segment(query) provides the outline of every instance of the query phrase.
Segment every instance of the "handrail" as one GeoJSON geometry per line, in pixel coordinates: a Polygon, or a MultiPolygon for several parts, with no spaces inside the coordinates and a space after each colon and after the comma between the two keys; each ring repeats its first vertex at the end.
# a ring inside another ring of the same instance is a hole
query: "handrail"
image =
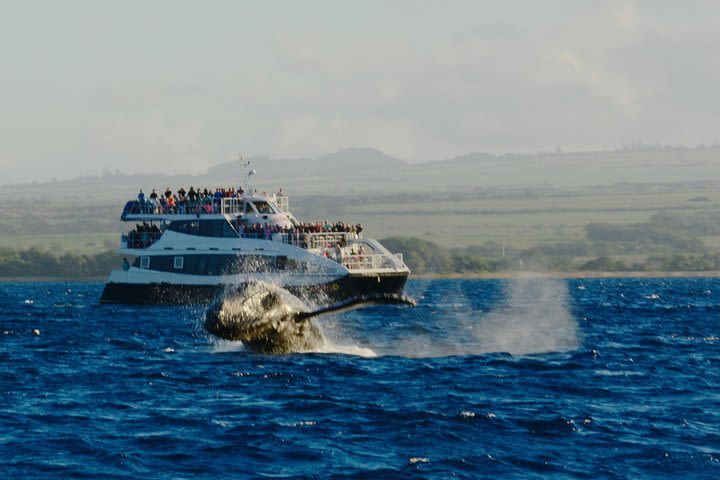
{"type": "Polygon", "coordinates": [[[342,247],[348,244],[352,234],[347,232],[306,232],[292,231],[288,233],[273,233],[271,240],[307,249],[328,249],[335,248],[338,244],[342,247]]]}
{"type": "Polygon", "coordinates": [[[392,255],[374,253],[372,254],[355,255],[343,256],[341,264],[350,270],[366,269],[395,268],[395,263],[392,258],[392,255]]]}

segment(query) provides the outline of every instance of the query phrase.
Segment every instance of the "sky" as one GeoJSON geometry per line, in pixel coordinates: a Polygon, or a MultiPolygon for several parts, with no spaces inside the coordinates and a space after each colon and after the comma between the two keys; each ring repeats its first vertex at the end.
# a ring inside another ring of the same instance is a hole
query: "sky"
{"type": "Polygon", "coordinates": [[[236,0],[12,1],[0,0],[0,184],[72,178],[106,171],[188,173],[204,173],[209,166],[233,160],[238,153],[288,158],[316,156],[351,147],[373,147],[409,162],[440,160],[471,152],[521,152],[614,149],[634,143],[694,146],[720,143],[720,47],[720,2],[696,0],[543,0],[480,0],[248,1],[236,0]]]}

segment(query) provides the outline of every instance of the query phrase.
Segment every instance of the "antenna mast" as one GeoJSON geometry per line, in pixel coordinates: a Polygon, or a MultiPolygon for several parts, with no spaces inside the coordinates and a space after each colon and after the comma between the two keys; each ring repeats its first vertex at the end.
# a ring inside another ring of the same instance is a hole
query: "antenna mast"
{"type": "Polygon", "coordinates": [[[239,154],[239,158],[241,162],[244,182],[245,182],[245,189],[247,194],[253,194],[255,189],[254,184],[251,180],[250,177],[255,174],[255,170],[247,170],[250,165],[250,161],[246,162],[241,154],[239,154]]]}

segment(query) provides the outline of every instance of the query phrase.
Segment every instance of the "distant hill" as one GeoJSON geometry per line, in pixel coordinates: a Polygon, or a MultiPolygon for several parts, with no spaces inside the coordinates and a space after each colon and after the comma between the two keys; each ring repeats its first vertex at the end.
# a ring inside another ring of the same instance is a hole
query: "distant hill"
{"type": "MultiPolygon", "coordinates": [[[[537,187],[548,188],[580,188],[599,185],[636,184],[720,183],[720,146],[690,148],[626,149],[611,151],[583,152],[542,152],[531,154],[503,154],[471,153],[446,160],[420,163],[408,163],[372,148],[358,148],[346,149],[314,158],[272,158],[268,156],[248,157],[258,174],[252,178],[260,191],[282,187],[293,195],[339,195],[377,193],[385,195],[424,192],[456,192],[479,191],[484,189],[537,187]]],[[[193,187],[238,186],[242,184],[242,170],[239,160],[211,166],[203,175],[171,175],[161,172],[127,174],[119,171],[80,177],[65,181],[36,182],[22,185],[7,185],[0,188],[0,204],[11,204],[21,198],[30,198],[40,204],[74,202],[80,204],[116,203],[135,195],[139,189],[193,187]]]]}
{"type": "MultiPolygon", "coordinates": [[[[251,168],[257,169],[260,174],[273,177],[339,175],[362,171],[384,172],[397,170],[408,165],[404,161],[388,155],[379,150],[371,148],[354,148],[342,150],[315,158],[295,159],[274,159],[264,155],[246,158],[251,162],[251,168]]],[[[241,171],[241,165],[239,160],[216,165],[208,169],[207,178],[211,179],[238,178],[241,171]]]]}

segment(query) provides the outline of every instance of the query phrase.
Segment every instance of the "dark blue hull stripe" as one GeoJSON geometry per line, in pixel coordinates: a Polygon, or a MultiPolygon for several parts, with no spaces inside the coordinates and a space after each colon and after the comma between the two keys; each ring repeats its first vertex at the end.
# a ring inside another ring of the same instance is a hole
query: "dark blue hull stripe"
{"type": "MultiPolygon", "coordinates": [[[[212,302],[235,287],[220,285],[185,285],[164,283],[142,284],[118,283],[107,283],[103,291],[100,302],[112,304],[157,305],[204,305],[212,302]]],[[[372,276],[349,275],[330,283],[299,287],[287,287],[291,292],[299,296],[310,295],[323,295],[329,301],[337,301],[366,295],[379,294],[402,294],[407,277],[406,273],[372,276]]]]}

